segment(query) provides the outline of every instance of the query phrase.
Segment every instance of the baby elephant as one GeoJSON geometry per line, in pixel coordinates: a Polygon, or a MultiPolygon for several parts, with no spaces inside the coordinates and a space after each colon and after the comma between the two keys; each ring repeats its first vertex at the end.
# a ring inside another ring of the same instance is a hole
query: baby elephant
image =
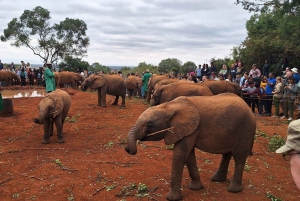
{"type": "Polygon", "coordinates": [[[71,99],[69,94],[65,91],[58,89],[48,94],[45,98],[41,100],[38,106],[39,112],[39,117],[34,119],[34,122],[38,124],[44,124],[44,138],[42,142],[43,144],[47,144],[51,141],[49,139],[53,134],[53,124],[55,123],[57,130],[57,138],[58,136],[57,142],[62,143],[66,142],[65,141],[63,135],[63,127],[64,121],[67,116],[69,109],[71,105],[71,99]]]}

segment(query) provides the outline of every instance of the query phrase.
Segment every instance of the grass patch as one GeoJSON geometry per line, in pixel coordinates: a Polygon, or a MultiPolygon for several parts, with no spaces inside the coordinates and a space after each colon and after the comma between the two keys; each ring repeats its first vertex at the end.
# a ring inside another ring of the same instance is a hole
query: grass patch
{"type": "Polygon", "coordinates": [[[64,122],[72,123],[76,123],[78,118],[80,117],[80,114],[76,114],[75,116],[71,117],[66,117],[65,121],[64,122]]]}
{"type": "Polygon", "coordinates": [[[285,139],[279,135],[277,134],[274,135],[274,136],[270,138],[269,145],[269,151],[275,152],[278,148],[282,147],[285,143],[285,139]]]}

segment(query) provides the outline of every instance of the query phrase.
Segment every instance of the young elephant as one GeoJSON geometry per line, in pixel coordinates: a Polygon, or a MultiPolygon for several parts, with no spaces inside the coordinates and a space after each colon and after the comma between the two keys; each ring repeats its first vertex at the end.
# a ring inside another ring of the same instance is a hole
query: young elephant
{"type": "Polygon", "coordinates": [[[50,138],[53,134],[53,126],[54,122],[57,129],[57,142],[62,143],[66,142],[65,141],[63,135],[63,127],[64,121],[67,116],[69,109],[71,105],[71,98],[69,94],[65,91],[58,89],[48,94],[45,98],[41,100],[38,106],[39,112],[39,117],[34,119],[34,122],[38,124],[44,124],[44,138],[42,142],[44,144],[46,144],[50,142],[50,138]]]}
{"type": "Polygon", "coordinates": [[[167,200],[178,200],[182,199],[181,188],[182,174],[185,163],[187,166],[191,180],[189,184],[189,189],[196,190],[203,188],[200,178],[195,157],[195,147],[204,151],[215,154],[222,154],[222,159],[218,169],[211,179],[218,182],[226,180],[230,160],[233,155],[235,163],[235,168],[233,178],[228,188],[229,192],[239,192],[243,190],[242,181],[243,170],[247,157],[251,153],[255,136],[256,122],[250,109],[243,99],[232,93],[225,93],[220,95],[210,96],[200,96],[186,97],[182,96],[163,104],[149,108],[141,114],[138,120],[128,133],[126,151],[133,156],[137,153],[137,140],[144,141],[155,141],[163,139],[166,145],[174,144],[171,178],[170,184],[171,188],[167,196],[167,200]],[[157,132],[169,128],[169,130],[157,132]]]}

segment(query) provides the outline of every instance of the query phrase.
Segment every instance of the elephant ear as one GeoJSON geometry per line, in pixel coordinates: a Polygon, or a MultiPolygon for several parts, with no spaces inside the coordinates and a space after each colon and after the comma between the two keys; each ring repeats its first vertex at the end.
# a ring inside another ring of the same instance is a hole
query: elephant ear
{"type": "Polygon", "coordinates": [[[102,87],[105,83],[105,76],[107,75],[98,75],[92,78],[94,79],[91,80],[93,83],[91,88],[95,88],[102,87]]]}
{"type": "Polygon", "coordinates": [[[166,106],[166,119],[168,119],[170,127],[172,130],[165,135],[164,141],[166,145],[169,145],[174,144],[178,141],[185,137],[190,135],[195,132],[199,125],[200,121],[200,115],[197,108],[185,97],[180,97],[178,98],[177,98],[173,101],[169,102],[166,106]]]}
{"type": "Polygon", "coordinates": [[[161,86],[161,92],[160,97],[161,103],[165,103],[166,102],[171,101],[174,93],[174,88],[172,84],[168,84],[170,85],[165,85],[161,86]]]}
{"type": "Polygon", "coordinates": [[[55,94],[51,94],[53,95],[49,96],[52,100],[54,103],[54,112],[52,116],[52,118],[54,118],[62,112],[63,108],[63,101],[61,97],[55,94]]]}

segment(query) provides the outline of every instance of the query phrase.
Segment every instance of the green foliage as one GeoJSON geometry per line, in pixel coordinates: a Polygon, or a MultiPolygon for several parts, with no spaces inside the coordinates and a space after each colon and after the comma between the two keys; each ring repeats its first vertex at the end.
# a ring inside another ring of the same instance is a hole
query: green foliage
{"type": "Polygon", "coordinates": [[[111,68],[105,66],[100,64],[97,62],[94,63],[90,66],[88,67],[88,71],[91,71],[97,73],[101,71],[105,73],[105,74],[111,72],[111,68]]]}
{"type": "Polygon", "coordinates": [[[274,136],[270,138],[269,145],[269,151],[275,152],[278,148],[282,147],[285,143],[285,139],[279,135],[275,134],[277,135],[274,135],[274,136]]]}
{"type": "Polygon", "coordinates": [[[59,68],[62,70],[66,71],[70,71],[75,72],[78,68],[80,72],[81,72],[90,68],[89,63],[85,61],[83,61],[79,58],[74,58],[71,56],[66,56],[63,61],[59,64],[59,68]]]}
{"type": "Polygon", "coordinates": [[[72,123],[76,123],[78,118],[80,117],[80,114],[77,114],[76,116],[69,118],[71,117],[66,117],[64,122],[72,123]]]}
{"type": "MultiPolygon", "coordinates": [[[[233,58],[237,57],[242,59],[247,70],[250,70],[252,64],[254,63],[258,64],[259,69],[263,66],[265,59],[269,60],[271,72],[280,73],[281,62],[283,58],[288,58],[291,67],[298,67],[300,64],[299,58],[300,52],[300,39],[298,36],[298,26],[300,23],[299,6],[299,2],[294,0],[290,3],[281,1],[266,1],[271,4],[265,3],[264,11],[259,14],[255,14],[247,21],[246,26],[248,33],[247,38],[237,47],[233,47],[232,54],[233,58]],[[288,7],[293,10],[288,11],[288,7]]],[[[241,3],[249,6],[252,1],[238,1],[241,3]]],[[[246,8],[250,11],[250,6],[246,8]]]]}
{"type": "Polygon", "coordinates": [[[54,63],[61,59],[63,59],[67,56],[84,57],[88,51],[86,49],[89,44],[89,39],[86,35],[87,26],[84,21],[77,19],[73,19],[67,18],[58,24],[50,25],[51,16],[49,11],[37,5],[32,11],[26,9],[19,19],[13,18],[8,24],[7,28],[1,36],[1,41],[5,42],[9,40],[13,41],[10,45],[18,47],[24,46],[32,50],[34,54],[40,57],[45,64],[48,61],[54,63]]]}
{"type": "Polygon", "coordinates": [[[275,196],[270,193],[266,193],[266,197],[268,198],[272,201],[283,201],[279,198],[276,198],[275,196]]]}
{"type": "Polygon", "coordinates": [[[184,75],[190,72],[195,71],[195,70],[197,67],[195,63],[190,61],[189,61],[185,63],[181,66],[180,71],[180,73],[184,75]]]}
{"type": "Polygon", "coordinates": [[[175,58],[170,59],[170,58],[163,60],[159,63],[158,68],[159,72],[163,73],[167,73],[174,72],[175,74],[179,73],[181,65],[182,62],[179,60],[175,58]]]}

